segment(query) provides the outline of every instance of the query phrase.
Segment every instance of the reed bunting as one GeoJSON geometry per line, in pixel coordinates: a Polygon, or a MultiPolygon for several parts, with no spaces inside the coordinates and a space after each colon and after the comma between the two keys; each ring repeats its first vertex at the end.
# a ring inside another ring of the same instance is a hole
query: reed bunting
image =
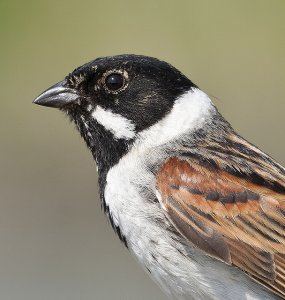
{"type": "Polygon", "coordinates": [[[76,69],[63,80],[44,92],[33,101],[37,104],[57,108],[65,112],[75,124],[95,159],[98,169],[100,193],[103,208],[117,234],[149,274],[169,296],[179,299],[222,299],[226,300],[259,299],[285,299],[285,169],[270,157],[237,134],[217,110],[208,96],[179,71],[167,63],[151,57],[132,55],[121,55],[112,57],[99,58],[76,69]]]}

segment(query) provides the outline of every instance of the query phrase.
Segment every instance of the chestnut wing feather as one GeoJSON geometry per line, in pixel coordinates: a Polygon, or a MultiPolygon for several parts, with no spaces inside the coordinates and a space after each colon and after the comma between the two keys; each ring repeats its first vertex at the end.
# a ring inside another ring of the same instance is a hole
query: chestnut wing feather
{"type": "Polygon", "coordinates": [[[157,174],[157,189],[161,196],[161,203],[169,219],[184,237],[211,256],[238,267],[259,282],[284,298],[285,295],[285,195],[271,189],[270,184],[265,184],[269,179],[265,177],[263,185],[261,181],[257,184],[240,176],[236,176],[222,168],[212,168],[194,159],[176,158],[168,159],[157,174]]]}

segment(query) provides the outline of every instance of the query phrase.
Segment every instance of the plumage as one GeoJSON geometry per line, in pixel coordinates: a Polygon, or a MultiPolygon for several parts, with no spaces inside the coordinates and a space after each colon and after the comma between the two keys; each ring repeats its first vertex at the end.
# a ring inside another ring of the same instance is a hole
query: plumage
{"type": "Polygon", "coordinates": [[[168,295],[181,299],[223,299],[228,300],[251,299],[285,299],[285,169],[266,154],[239,136],[219,113],[208,96],[176,69],[167,63],[149,57],[132,55],[122,55],[97,59],[78,68],[63,80],[38,97],[34,103],[58,108],[66,112],[76,125],[92,154],[98,167],[100,194],[104,210],[117,234],[151,276],[168,295]]]}
{"type": "Polygon", "coordinates": [[[262,283],[267,284],[276,292],[285,295],[285,290],[281,279],[284,272],[284,268],[275,257],[284,257],[285,251],[285,220],[284,215],[285,211],[284,200],[276,200],[275,194],[284,197],[284,193],[278,193],[265,186],[251,183],[251,177],[236,177],[224,171],[217,162],[218,167],[213,170],[203,166],[201,162],[189,159],[170,158],[162,167],[158,174],[157,187],[161,195],[162,202],[168,216],[181,233],[192,242],[210,255],[228,263],[237,266],[262,283]],[[247,180],[245,185],[241,178],[247,180]]]}

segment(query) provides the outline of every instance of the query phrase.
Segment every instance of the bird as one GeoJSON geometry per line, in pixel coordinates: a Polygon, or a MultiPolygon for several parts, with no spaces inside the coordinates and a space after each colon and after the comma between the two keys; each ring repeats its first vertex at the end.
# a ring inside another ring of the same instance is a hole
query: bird
{"type": "Polygon", "coordinates": [[[102,208],[118,236],[144,269],[169,297],[174,299],[229,300],[285,299],[285,169],[271,157],[236,133],[230,124],[220,113],[208,95],[177,69],[168,63],[153,57],[131,54],[124,54],[98,58],[77,68],[62,80],[39,95],[33,102],[39,105],[56,108],[64,112],[75,125],[90,151],[97,165],[99,190],[102,208]]]}

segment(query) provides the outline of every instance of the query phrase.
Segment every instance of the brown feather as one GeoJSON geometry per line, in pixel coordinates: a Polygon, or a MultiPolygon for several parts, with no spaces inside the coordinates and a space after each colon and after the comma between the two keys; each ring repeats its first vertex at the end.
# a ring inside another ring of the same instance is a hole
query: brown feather
{"type": "Polygon", "coordinates": [[[235,137],[231,137],[235,142],[239,141],[243,145],[258,153],[255,157],[248,158],[246,154],[240,152],[236,149],[232,151],[232,156],[239,154],[240,165],[230,162],[218,152],[210,154],[204,148],[200,151],[216,164],[217,168],[211,168],[197,157],[189,154],[189,158],[170,158],[161,168],[157,176],[157,188],[161,196],[161,200],[167,215],[182,235],[209,255],[234,265],[238,267],[257,281],[282,297],[285,297],[285,197],[284,193],[285,173],[281,166],[277,164],[273,165],[269,157],[265,156],[259,156],[259,150],[245,141],[235,137]]]}

